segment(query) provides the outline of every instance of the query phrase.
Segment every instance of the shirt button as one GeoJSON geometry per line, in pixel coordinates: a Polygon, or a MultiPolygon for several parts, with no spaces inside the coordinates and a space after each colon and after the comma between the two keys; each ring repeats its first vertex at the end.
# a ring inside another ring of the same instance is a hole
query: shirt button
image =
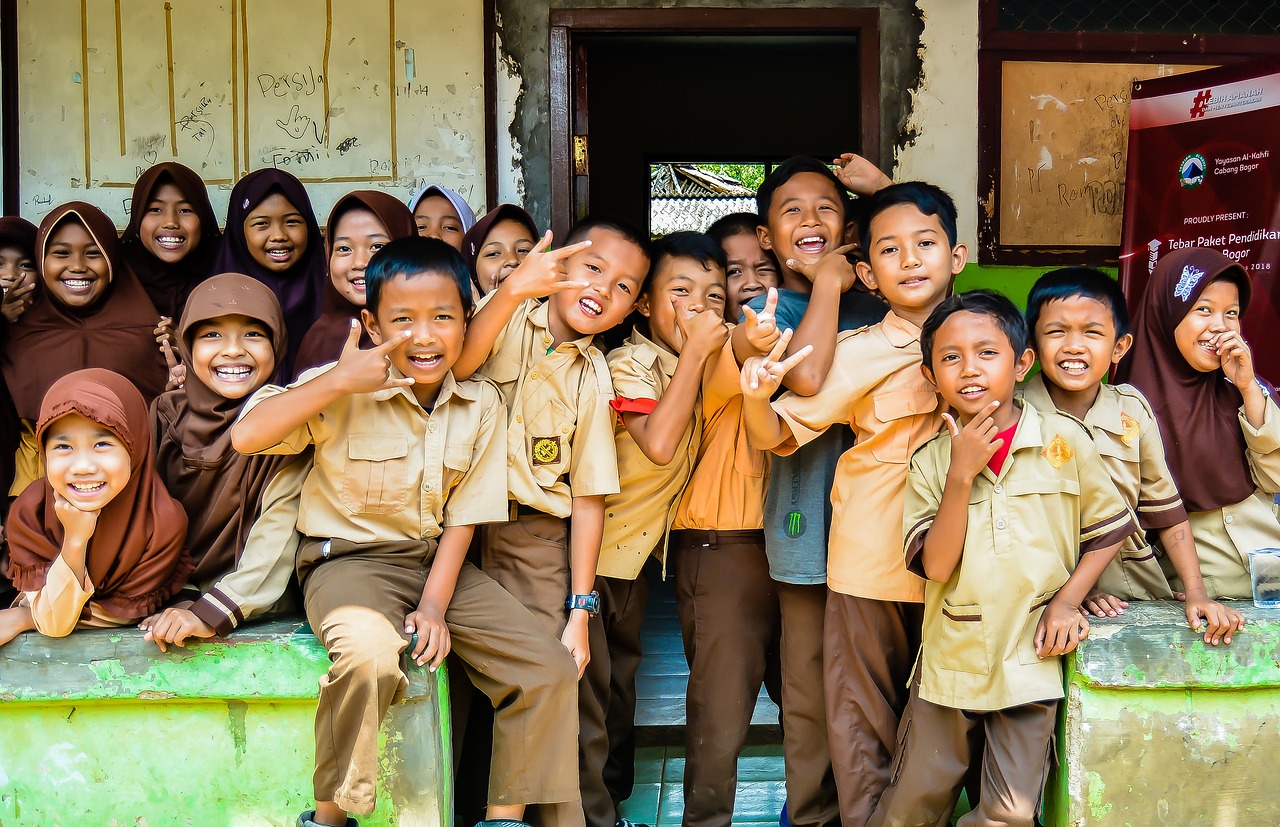
{"type": "Polygon", "coordinates": [[[540,377],[536,371],[530,374],[530,379],[535,380],[536,380],[540,377]]]}
{"type": "Polygon", "coordinates": [[[563,434],[567,434],[571,431],[568,427],[563,427],[565,428],[562,428],[562,432],[563,434]]]}
{"type": "Polygon", "coordinates": [[[522,423],[522,416],[517,414],[516,419],[517,423],[522,423]]]}
{"type": "Polygon", "coordinates": [[[424,491],[429,492],[431,491],[432,487],[430,483],[424,482],[422,487],[424,491]]]}
{"type": "Polygon", "coordinates": [[[1232,524],[1234,519],[1232,515],[1227,515],[1225,518],[1225,523],[1228,524],[1232,524]]]}
{"type": "Polygon", "coordinates": [[[1002,484],[996,484],[994,487],[994,493],[1002,493],[1003,489],[1002,484]]]}
{"type": "Polygon", "coordinates": [[[1003,518],[996,521],[995,525],[998,530],[1003,530],[1006,526],[1006,522],[1003,518]]]}
{"type": "Polygon", "coordinates": [[[429,421],[427,424],[427,428],[429,432],[435,432],[437,425],[435,421],[429,421]]]}

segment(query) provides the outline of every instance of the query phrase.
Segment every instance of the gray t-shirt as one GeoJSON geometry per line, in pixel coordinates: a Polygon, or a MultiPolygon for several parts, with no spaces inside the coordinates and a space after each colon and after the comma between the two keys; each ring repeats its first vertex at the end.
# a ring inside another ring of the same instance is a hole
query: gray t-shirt
{"type": "MultiPolygon", "coordinates": [[[[774,455],[764,509],[764,530],[771,577],[775,580],[798,585],[825,584],[829,529],[832,515],[831,494],[838,459],[853,443],[853,433],[846,425],[837,425],[788,456],[774,455]]],[[[840,331],[851,330],[880,322],[888,312],[888,305],[875,297],[857,290],[850,290],[842,295],[838,325],[840,331]]],[[[778,329],[797,328],[809,304],[809,294],[780,288],[776,316],[778,329]]],[[[747,303],[754,311],[762,310],[765,299],[762,295],[747,303]]]]}

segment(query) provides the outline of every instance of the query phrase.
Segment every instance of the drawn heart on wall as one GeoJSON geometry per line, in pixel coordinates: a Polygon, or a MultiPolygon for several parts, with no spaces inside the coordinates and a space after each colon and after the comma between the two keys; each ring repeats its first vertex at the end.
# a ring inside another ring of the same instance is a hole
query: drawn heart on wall
{"type": "Polygon", "coordinates": [[[148,164],[155,164],[158,158],[158,154],[156,150],[146,150],[143,155],[144,161],[148,164]]]}

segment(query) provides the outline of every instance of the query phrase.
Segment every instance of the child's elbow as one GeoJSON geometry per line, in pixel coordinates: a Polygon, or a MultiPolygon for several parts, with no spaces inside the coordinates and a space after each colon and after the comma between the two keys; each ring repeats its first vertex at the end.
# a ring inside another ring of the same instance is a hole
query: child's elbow
{"type": "Polygon", "coordinates": [[[784,379],[787,389],[800,396],[812,396],[818,393],[822,384],[822,378],[817,376],[814,370],[806,370],[804,364],[792,369],[784,379]]]}

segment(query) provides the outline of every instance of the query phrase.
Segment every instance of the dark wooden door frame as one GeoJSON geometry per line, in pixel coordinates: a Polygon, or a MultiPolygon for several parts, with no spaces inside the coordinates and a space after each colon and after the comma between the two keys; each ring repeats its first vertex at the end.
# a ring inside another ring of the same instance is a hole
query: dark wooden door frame
{"type": "Polygon", "coordinates": [[[860,152],[873,159],[879,159],[879,11],[875,9],[722,9],[656,8],[652,9],[582,9],[550,11],[549,88],[551,203],[552,228],[557,238],[563,238],[572,220],[574,182],[572,148],[574,101],[573,47],[575,35],[604,33],[667,34],[701,33],[748,34],[854,34],[858,35],[861,114],[860,152]]]}
{"type": "Polygon", "coordinates": [[[1,201],[4,215],[18,215],[20,206],[19,118],[18,83],[19,63],[17,53],[18,37],[17,0],[0,0],[0,107],[0,124],[3,128],[3,140],[0,144],[0,164],[3,170],[3,191],[1,201]]]}

